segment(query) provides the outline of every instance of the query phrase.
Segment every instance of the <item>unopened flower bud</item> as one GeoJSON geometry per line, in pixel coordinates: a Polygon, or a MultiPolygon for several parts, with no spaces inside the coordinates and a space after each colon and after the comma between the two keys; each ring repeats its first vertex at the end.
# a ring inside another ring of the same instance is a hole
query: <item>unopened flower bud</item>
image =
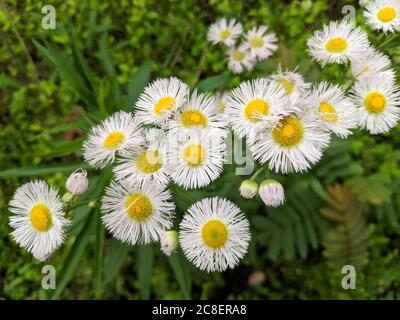
{"type": "Polygon", "coordinates": [[[88,183],[87,174],[86,170],[78,169],[69,176],[66,183],[66,189],[71,193],[74,195],[80,195],[84,193],[87,189],[88,187],[88,183]]]}
{"type": "Polygon", "coordinates": [[[42,262],[50,258],[52,254],[52,253],[41,254],[33,253],[33,257],[38,260],[42,262]]]}
{"type": "Polygon", "coordinates": [[[65,203],[69,202],[73,199],[74,195],[69,192],[66,192],[62,197],[62,201],[65,203]]]}
{"type": "Polygon", "coordinates": [[[170,256],[172,252],[176,250],[178,247],[178,234],[176,231],[170,230],[172,231],[166,231],[161,237],[160,241],[161,249],[164,254],[168,256],[170,256]]]}
{"type": "Polygon", "coordinates": [[[282,185],[277,181],[272,179],[267,179],[263,181],[260,183],[259,194],[261,198],[266,205],[267,206],[277,207],[283,204],[284,200],[284,189],[282,185]]]}
{"type": "Polygon", "coordinates": [[[89,207],[91,208],[95,208],[96,206],[96,200],[92,200],[94,201],[90,201],[88,204],[89,207]]]}
{"type": "Polygon", "coordinates": [[[250,199],[254,197],[257,193],[258,189],[258,185],[255,181],[248,179],[242,182],[239,189],[241,196],[247,199],[250,199]]]}

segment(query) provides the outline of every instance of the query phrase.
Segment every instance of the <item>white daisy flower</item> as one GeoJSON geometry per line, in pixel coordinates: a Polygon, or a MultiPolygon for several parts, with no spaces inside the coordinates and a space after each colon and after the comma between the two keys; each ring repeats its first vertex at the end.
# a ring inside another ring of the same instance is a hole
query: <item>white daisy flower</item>
{"type": "Polygon", "coordinates": [[[284,189],[282,185],[277,181],[273,179],[266,179],[261,182],[259,189],[259,194],[266,206],[276,207],[281,206],[284,202],[285,199],[284,194],[284,189]]]}
{"type": "Polygon", "coordinates": [[[193,204],[188,210],[180,224],[179,240],[182,249],[187,259],[200,269],[209,272],[217,271],[222,272],[229,268],[233,269],[246,254],[251,237],[249,227],[249,223],[245,215],[241,213],[240,208],[230,201],[219,197],[205,198],[193,204]]]}
{"type": "Polygon", "coordinates": [[[292,172],[304,172],[311,168],[311,166],[319,161],[322,155],[322,151],[330,143],[330,136],[328,132],[321,127],[320,123],[311,112],[305,112],[300,115],[293,114],[284,116],[273,128],[267,128],[257,133],[254,140],[250,140],[250,149],[255,159],[263,164],[268,162],[269,169],[285,174],[292,172]]]}
{"type": "Polygon", "coordinates": [[[346,96],[345,92],[337,85],[330,84],[326,81],[314,86],[307,102],[311,105],[315,112],[317,117],[326,128],[334,133],[341,138],[345,138],[353,133],[349,130],[356,128],[358,125],[358,111],[352,100],[346,96]]]}
{"type": "Polygon", "coordinates": [[[364,16],[367,20],[367,24],[371,26],[375,30],[381,30],[385,33],[399,31],[400,29],[400,4],[398,1],[390,0],[380,0],[378,1],[372,1],[366,6],[366,10],[364,12],[364,16]]]}
{"type": "Polygon", "coordinates": [[[104,215],[102,217],[103,222],[108,231],[115,237],[123,242],[134,245],[138,243],[142,243],[146,244],[159,241],[161,236],[164,232],[172,227],[175,207],[172,201],[172,196],[168,190],[163,190],[159,185],[152,181],[148,181],[142,184],[132,184],[125,181],[121,181],[117,183],[113,181],[106,191],[102,199],[101,209],[104,215]]]}
{"type": "Polygon", "coordinates": [[[237,74],[242,73],[245,69],[248,70],[254,69],[253,68],[255,64],[255,60],[251,57],[250,51],[247,47],[246,44],[242,44],[238,46],[240,47],[234,47],[230,48],[227,52],[228,58],[228,67],[232,72],[237,74]]]}
{"type": "Polygon", "coordinates": [[[9,204],[9,211],[14,214],[9,218],[10,227],[14,230],[11,234],[15,241],[22,247],[27,249],[36,258],[42,261],[47,259],[64,241],[64,227],[71,222],[64,217],[64,213],[62,203],[57,191],[49,186],[42,180],[27,183],[18,188],[9,204]]]}
{"type": "Polygon", "coordinates": [[[233,46],[235,44],[235,40],[241,35],[243,30],[240,22],[238,22],[234,19],[227,21],[224,17],[210,26],[208,32],[208,40],[214,44],[222,43],[229,47],[233,46]]]}
{"type": "Polygon", "coordinates": [[[136,104],[137,111],[136,114],[141,121],[146,124],[151,124],[162,125],[185,103],[187,95],[189,91],[189,87],[179,79],[174,77],[171,77],[166,79],[158,79],[154,81],[145,88],[143,93],[140,96],[136,104]]]}
{"type": "Polygon", "coordinates": [[[355,78],[360,79],[363,77],[367,77],[374,73],[383,73],[389,78],[395,81],[395,75],[394,70],[390,69],[391,65],[391,61],[389,57],[375,49],[370,47],[367,50],[364,55],[360,60],[356,61],[351,61],[351,70],[352,74],[355,78]]]}
{"type": "Polygon", "coordinates": [[[178,132],[168,135],[169,155],[169,174],[174,182],[186,189],[201,188],[206,186],[219,177],[222,172],[226,147],[223,136],[218,132],[204,129],[200,130],[193,129],[186,132],[178,132]]]}
{"type": "Polygon", "coordinates": [[[154,128],[149,128],[144,131],[145,141],[145,146],[136,150],[132,154],[123,156],[118,160],[119,164],[114,167],[113,171],[117,180],[126,180],[131,183],[143,183],[149,180],[153,181],[161,186],[165,186],[169,183],[170,179],[167,168],[167,153],[166,138],[164,133],[162,130],[154,128]]]}
{"type": "Polygon", "coordinates": [[[225,111],[228,95],[229,97],[229,92],[221,92],[217,91],[214,96],[216,101],[217,109],[218,113],[224,113],[225,111]]]}
{"type": "Polygon", "coordinates": [[[111,163],[114,162],[116,154],[125,154],[134,150],[143,144],[143,140],[137,119],[130,113],[125,112],[117,112],[107,118],[98,125],[92,128],[87,139],[83,146],[83,155],[86,162],[97,168],[102,168],[111,163]]]}
{"type": "Polygon", "coordinates": [[[262,60],[267,58],[271,56],[278,48],[277,42],[278,40],[275,33],[266,33],[268,28],[268,27],[263,25],[258,27],[254,27],[245,34],[246,46],[250,49],[250,53],[252,58],[262,60]]]}
{"type": "Polygon", "coordinates": [[[279,66],[278,73],[271,76],[271,78],[282,86],[285,91],[288,98],[289,98],[290,102],[294,103],[301,97],[307,94],[307,92],[310,88],[311,84],[304,81],[303,77],[300,73],[293,71],[282,71],[279,66]]]}
{"type": "Polygon", "coordinates": [[[288,102],[285,91],[277,82],[264,78],[259,78],[250,81],[242,82],[240,86],[231,91],[231,93],[227,100],[227,104],[226,113],[231,122],[232,127],[235,133],[241,138],[245,136],[250,136],[262,126],[266,123],[274,123],[279,120],[280,116],[284,111],[284,109],[288,102]]]}
{"type": "Polygon", "coordinates": [[[216,100],[213,96],[203,93],[199,93],[195,90],[190,96],[187,102],[179,111],[176,116],[176,120],[170,122],[167,127],[173,130],[184,130],[196,128],[205,129],[212,129],[215,131],[219,131],[223,136],[228,134],[226,119],[218,113],[216,100]]]}
{"type": "Polygon", "coordinates": [[[387,132],[396,125],[400,116],[400,90],[392,82],[388,81],[384,75],[380,74],[374,74],[370,77],[364,78],[356,82],[352,90],[354,102],[358,108],[359,116],[359,125],[363,128],[367,129],[371,134],[379,134],[387,132]]]}
{"type": "Polygon", "coordinates": [[[367,33],[358,28],[353,29],[353,24],[345,20],[341,22],[336,21],[324,26],[322,31],[315,31],[313,35],[307,42],[310,55],[323,66],[327,64],[336,63],[342,64],[348,62],[348,60],[360,60],[369,46],[367,33]]]}

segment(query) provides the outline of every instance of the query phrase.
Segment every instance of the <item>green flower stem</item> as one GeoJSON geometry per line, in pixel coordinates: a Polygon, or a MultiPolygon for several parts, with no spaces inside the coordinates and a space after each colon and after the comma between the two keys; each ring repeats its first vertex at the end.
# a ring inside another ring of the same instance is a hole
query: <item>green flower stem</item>
{"type": "Polygon", "coordinates": [[[264,170],[265,170],[265,167],[262,167],[260,168],[254,173],[250,179],[250,180],[254,181],[257,176],[264,170]]]}

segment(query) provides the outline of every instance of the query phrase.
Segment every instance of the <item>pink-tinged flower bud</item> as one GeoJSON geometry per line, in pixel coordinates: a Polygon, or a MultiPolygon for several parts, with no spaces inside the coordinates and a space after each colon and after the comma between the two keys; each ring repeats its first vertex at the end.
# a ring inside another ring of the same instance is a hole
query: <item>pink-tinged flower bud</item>
{"type": "Polygon", "coordinates": [[[51,257],[52,253],[42,254],[33,253],[33,257],[38,260],[42,262],[45,261],[51,257]]]}
{"type": "Polygon", "coordinates": [[[266,205],[267,206],[277,207],[283,204],[284,200],[284,189],[282,185],[277,181],[272,179],[267,179],[263,181],[260,183],[259,194],[261,198],[266,205]]]}
{"type": "Polygon", "coordinates": [[[255,181],[248,179],[242,182],[239,189],[240,193],[243,198],[250,199],[257,195],[258,188],[258,184],[255,181]]]}
{"type": "Polygon", "coordinates": [[[84,193],[87,190],[88,186],[87,172],[86,170],[78,169],[69,176],[66,183],[66,188],[71,194],[76,195],[80,195],[84,193]]]}
{"type": "Polygon", "coordinates": [[[170,256],[172,252],[176,250],[178,247],[178,234],[176,231],[170,230],[172,231],[166,231],[162,236],[160,240],[161,249],[164,254],[168,256],[170,256]]]}

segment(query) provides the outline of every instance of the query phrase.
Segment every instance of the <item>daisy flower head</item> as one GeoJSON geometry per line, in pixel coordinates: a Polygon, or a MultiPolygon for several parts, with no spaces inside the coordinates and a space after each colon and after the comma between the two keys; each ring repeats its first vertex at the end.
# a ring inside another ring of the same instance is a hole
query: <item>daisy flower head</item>
{"type": "Polygon", "coordinates": [[[187,85],[177,78],[173,77],[163,79],[158,79],[149,84],[144,90],[144,91],[140,96],[136,104],[137,116],[143,123],[148,124],[162,125],[185,103],[189,89],[187,85]]]}
{"type": "Polygon", "coordinates": [[[387,132],[396,125],[400,116],[400,89],[390,81],[389,82],[384,74],[373,74],[369,77],[360,79],[355,84],[352,90],[352,98],[355,105],[357,106],[359,114],[359,126],[366,129],[372,134],[379,134],[387,132]]]}
{"type": "Polygon", "coordinates": [[[233,47],[231,48],[227,51],[228,59],[228,67],[233,73],[237,74],[241,73],[245,70],[251,70],[254,66],[256,61],[251,57],[250,51],[245,43],[243,43],[237,47],[233,47]]]}
{"type": "Polygon", "coordinates": [[[92,128],[86,141],[83,146],[83,154],[85,161],[95,168],[103,168],[110,163],[114,162],[116,154],[127,154],[143,144],[143,139],[137,118],[130,113],[121,111],[115,113],[107,118],[98,125],[92,128]]]}
{"type": "Polygon", "coordinates": [[[187,131],[178,131],[168,135],[169,155],[168,160],[169,168],[169,174],[174,182],[185,189],[201,188],[206,186],[219,177],[222,172],[226,147],[224,136],[221,136],[220,132],[209,129],[194,129],[187,131]]]}
{"type": "Polygon", "coordinates": [[[44,181],[39,180],[24,184],[18,188],[9,204],[9,210],[12,214],[9,219],[9,225],[13,230],[11,234],[15,241],[22,247],[28,250],[38,260],[46,260],[64,241],[64,227],[71,222],[64,217],[63,205],[57,191],[53,188],[49,187],[44,181]]]}
{"type": "Polygon", "coordinates": [[[294,103],[301,97],[306,95],[310,87],[310,83],[305,82],[303,77],[300,73],[293,71],[282,71],[280,67],[279,68],[277,74],[272,75],[272,79],[275,81],[284,89],[287,96],[292,103],[294,103]]]}
{"type": "Polygon", "coordinates": [[[285,111],[284,109],[288,102],[284,88],[280,86],[277,82],[264,78],[260,78],[249,81],[242,82],[239,87],[232,90],[227,100],[226,113],[230,120],[234,132],[241,138],[250,136],[256,131],[266,124],[273,124],[279,120],[281,114],[285,111]]]}
{"type": "Polygon", "coordinates": [[[260,26],[258,27],[254,27],[245,34],[246,44],[250,51],[252,58],[262,60],[267,58],[271,56],[278,48],[277,42],[278,40],[275,33],[267,33],[268,26],[260,26]]]}
{"type": "Polygon", "coordinates": [[[227,20],[224,17],[210,26],[208,32],[208,40],[214,44],[219,44],[221,43],[229,47],[233,46],[235,44],[235,40],[241,35],[243,31],[242,24],[235,19],[227,20]]]}
{"type": "Polygon", "coordinates": [[[366,7],[364,12],[364,16],[367,21],[367,24],[371,26],[375,30],[382,30],[385,34],[388,32],[394,32],[400,30],[400,5],[399,1],[393,0],[380,0],[378,1],[371,1],[366,7]]]}
{"type": "Polygon", "coordinates": [[[130,154],[120,157],[118,164],[113,169],[117,181],[125,180],[131,183],[143,183],[149,180],[153,181],[161,186],[166,186],[169,182],[170,178],[168,174],[167,165],[167,157],[166,138],[163,130],[155,128],[149,128],[144,130],[144,135],[145,145],[141,148],[139,148],[130,154]]]}
{"type": "Polygon", "coordinates": [[[238,206],[228,200],[217,197],[212,198],[205,198],[193,204],[188,210],[180,224],[180,228],[179,237],[180,245],[187,259],[200,269],[209,272],[217,271],[221,272],[235,267],[247,252],[248,246],[251,238],[248,219],[241,212],[238,206]]]}
{"type": "Polygon", "coordinates": [[[367,77],[374,73],[382,73],[386,74],[388,78],[392,78],[393,83],[395,79],[395,74],[391,67],[391,61],[389,57],[375,49],[370,47],[367,50],[361,59],[353,61],[351,61],[351,70],[352,74],[356,79],[360,79],[363,77],[367,77]]]}
{"type": "Polygon", "coordinates": [[[269,169],[282,174],[293,172],[304,172],[311,168],[311,166],[319,161],[322,155],[323,149],[328,146],[330,139],[330,135],[320,124],[320,123],[311,112],[303,112],[299,114],[294,113],[284,116],[273,128],[266,128],[256,133],[255,139],[250,141],[250,149],[254,158],[262,164],[268,163],[269,169]]]}
{"type": "Polygon", "coordinates": [[[312,92],[308,98],[309,103],[315,111],[317,117],[323,126],[341,138],[345,138],[352,133],[350,130],[356,128],[358,125],[358,111],[352,100],[346,96],[345,92],[337,85],[330,84],[327,82],[322,82],[312,88],[312,92]]]}
{"type": "Polygon", "coordinates": [[[176,116],[176,120],[170,122],[168,127],[172,130],[189,130],[194,128],[207,129],[212,129],[216,131],[220,131],[223,135],[228,135],[227,125],[225,117],[218,113],[216,100],[213,96],[205,93],[198,93],[195,89],[192,93],[183,107],[179,111],[176,116]]]}
{"type": "Polygon", "coordinates": [[[351,22],[344,20],[340,22],[336,21],[332,22],[328,25],[324,25],[323,30],[315,31],[312,37],[307,42],[309,54],[316,60],[323,66],[334,63],[342,64],[346,63],[350,60],[359,60],[364,54],[369,45],[367,34],[359,28],[355,28],[351,22]]]}
{"type": "Polygon", "coordinates": [[[172,201],[172,197],[169,191],[165,190],[156,183],[152,181],[147,181],[141,184],[138,183],[134,184],[124,181],[116,182],[112,181],[110,186],[106,190],[105,194],[102,199],[101,209],[103,214],[102,219],[107,230],[115,237],[123,242],[134,245],[138,243],[142,243],[146,244],[159,241],[164,232],[172,227],[175,207],[172,201]]]}

